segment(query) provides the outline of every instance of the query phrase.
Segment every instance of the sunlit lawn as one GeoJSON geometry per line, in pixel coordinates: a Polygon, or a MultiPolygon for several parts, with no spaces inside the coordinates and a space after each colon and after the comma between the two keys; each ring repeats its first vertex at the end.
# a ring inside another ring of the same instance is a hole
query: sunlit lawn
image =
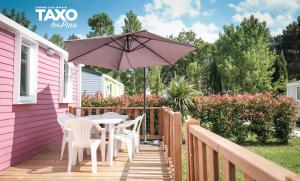
{"type": "MultiPolygon", "coordinates": [[[[265,158],[270,160],[290,170],[299,174],[300,172],[300,137],[293,137],[289,139],[289,144],[287,145],[268,145],[264,146],[260,145],[254,146],[246,146],[246,148],[264,157],[265,158]]],[[[183,150],[182,154],[183,160],[183,180],[186,180],[187,174],[186,176],[187,171],[186,156],[186,147],[187,146],[183,145],[183,150]]],[[[237,180],[242,180],[241,177],[241,173],[237,171],[237,180]]]]}

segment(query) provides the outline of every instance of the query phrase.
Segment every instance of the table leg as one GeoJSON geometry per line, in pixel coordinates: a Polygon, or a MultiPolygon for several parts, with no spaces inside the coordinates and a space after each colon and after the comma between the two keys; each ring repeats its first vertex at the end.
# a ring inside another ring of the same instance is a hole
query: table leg
{"type": "Polygon", "coordinates": [[[101,148],[102,146],[101,151],[102,163],[103,165],[106,160],[106,130],[108,129],[106,125],[105,126],[105,131],[103,135],[101,135],[102,140],[101,141],[101,148]]]}
{"type": "Polygon", "coordinates": [[[108,151],[108,159],[107,159],[108,161],[108,165],[111,166],[113,165],[113,153],[114,137],[114,124],[109,124],[109,136],[108,151]]]}

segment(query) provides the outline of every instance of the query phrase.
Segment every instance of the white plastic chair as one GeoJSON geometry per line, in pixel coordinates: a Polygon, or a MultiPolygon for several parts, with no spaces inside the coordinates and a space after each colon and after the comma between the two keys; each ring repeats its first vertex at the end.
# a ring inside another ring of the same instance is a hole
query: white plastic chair
{"type": "Polygon", "coordinates": [[[64,122],[72,119],[76,118],[76,116],[72,114],[65,114],[61,116],[57,119],[57,121],[59,124],[62,130],[63,134],[62,144],[61,149],[61,153],[60,160],[64,159],[63,158],[63,155],[65,146],[69,139],[68,136],[69,138],[68,129],[67,131],[64,125],[64,122]]]}
{"type": "MultiPolygon", "coordinates": [[[[68,172],[71,172],[71,166],[76,164],[77,156],[78,151],[79,153],[79,157],[78,155],[80,162],[82,159],[82,153],[83,148],[90,148],[91,152],[92,166],[92,171],[93,173],[97,172],[97,149],[102,141],[105,141],[103,136],[105,134],[105,130],[101,128],[98,124],[92,121],[84,119],[73,119],[75,120],[66,121],[65,123],[65,127],[70,129],[69,145],[69,149],[68,172]],[[91,134],[91,130],[94,126],[100,133],[101,131],[101,140],[99,139],[92,139],[90,138],[91,134]]],[[[102,163],[104,159],[104,151],[105,151],[101,146],[101,149],[102,163]]]]}
{"type": "Polygon", "coordinates": [[[116,129],[115,140],[115,144],[114,148],[115,148],[114,152],[115,156],[116,154],[119,149],[119,142],[125,143],[126,146],[128,150],[128,155],[130,163],[132,160],[132,158],[136,151],[139,152],[139,131],[141,124],[142,118],[143,120],[144,115],[141,116],[138,116],[136,119],[128,121],[125,121],[118,125],[116,129]],[[133,126],[133,129],[131,130],[127,130],[128,127],[130,127],[133,126]]]}

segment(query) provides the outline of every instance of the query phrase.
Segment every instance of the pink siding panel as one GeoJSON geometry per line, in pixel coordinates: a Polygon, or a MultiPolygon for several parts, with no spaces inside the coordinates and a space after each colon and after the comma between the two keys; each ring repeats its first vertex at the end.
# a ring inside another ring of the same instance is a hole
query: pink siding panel
{"type": "MultiPolygon", "coordinates": [[[[60,127],[57,122],[57,117],[62,114],[66,113],[68,110],[68,106],[76,104],[59,104],[60,84],[60,64],[59,66],[60,58],[58,55],[48,56],[45,48],[39,47],[38,62],[38,67],[37,104],[13,105],[14,66],[14,34],[4,29],[0,28],[0,170],[4,169],[23,160],[28,158],[51,145],[61,140],[62,133],[60,127]]],[[[76,102],[77,88],[77,67],[72,72],[73,91],[74,103],[76,102]]]]}

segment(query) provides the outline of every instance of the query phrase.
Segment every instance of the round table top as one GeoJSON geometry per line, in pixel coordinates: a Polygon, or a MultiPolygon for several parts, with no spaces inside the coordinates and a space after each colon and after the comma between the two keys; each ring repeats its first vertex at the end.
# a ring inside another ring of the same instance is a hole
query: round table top
{"type": "Polygon", "coordinates": [[[117,124],[121,122],[126,120],[128,117],[128,115],[123,115],[115,116],[113,117],[109,115],[105,116],[101,115],[93,115],[89,116],[85,116],[85,118],[86,118],[93,121],[98,123],[99,124],[117,124]]]}

